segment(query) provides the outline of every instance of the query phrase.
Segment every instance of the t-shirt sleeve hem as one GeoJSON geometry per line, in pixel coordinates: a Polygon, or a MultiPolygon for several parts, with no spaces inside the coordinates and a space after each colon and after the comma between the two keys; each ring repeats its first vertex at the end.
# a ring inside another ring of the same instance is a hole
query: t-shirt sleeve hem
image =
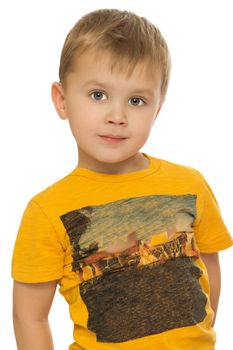
{"type": "Polygon", "coordinates": [[[21,271],[13,270],[11,274],[12,278],[16,281],[26,283],[33,283],[48,282],[53,280],[57,280],[61,279],[63,274],[61,271],[47,272],[45,273],[44,271],[42,272],[37,271],[36,274],[34,273],[25,272],[21,271]]]}

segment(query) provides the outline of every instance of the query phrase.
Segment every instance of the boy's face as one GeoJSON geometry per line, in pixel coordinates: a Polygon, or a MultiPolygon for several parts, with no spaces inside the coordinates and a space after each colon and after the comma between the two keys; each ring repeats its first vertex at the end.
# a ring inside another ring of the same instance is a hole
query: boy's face
{"type": "Polygon", "coordinates": [[[105,53],[97,55],[90,52],[86,52],[77,59],[74,72],[68,74],[66,83],[66,90],[63,89],[60,83],[53,83],[52,88],[52,97],[57,111],[62,119],[68,118],[71,130],[77,142],[79,155],[79,166],[91,169],[101,169],[101,165],[106,168],[106,164],[113,164],[126,161],[135,157],[148,138],[153,124],[162,104],[162,98],[160,93],[161,83],[160,73],[152,75],[148,69],[148,65],[141,63],[136,66],[130,78],[127,77],[127,72],[122,72],[115,68],[111,73],[109,61],[111,57],[105,53]]]}

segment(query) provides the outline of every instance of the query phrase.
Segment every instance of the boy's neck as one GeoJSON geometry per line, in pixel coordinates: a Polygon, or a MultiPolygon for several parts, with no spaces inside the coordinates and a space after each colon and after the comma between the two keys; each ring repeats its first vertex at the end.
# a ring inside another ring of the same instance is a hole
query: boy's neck
{"type": "Polygon", "coordinates": [[[110,163],[100,162],[96,160],[91,157],[88,157],[85,153],[85,157],[83,157],[82,152],[83,151],[79,150],[78,163],[78,167],[101,173],[112,174],[125,174],[138,171],[144,170],[149,168],[150,160],[143,154],[139,152],[133,156],[120,162],[114,163],[110,163]]]}

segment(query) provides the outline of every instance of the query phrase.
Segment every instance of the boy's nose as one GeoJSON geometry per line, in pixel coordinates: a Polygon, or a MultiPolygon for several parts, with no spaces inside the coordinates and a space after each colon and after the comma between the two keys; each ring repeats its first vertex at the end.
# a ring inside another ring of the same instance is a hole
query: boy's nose
{"type": "Polygon", "coordinates": [[[123,107],[118,105],[111,108],[108,112],[105,119],[107,123],[122,124],[127,124],[127,118],[125,110],[123,107]]]}

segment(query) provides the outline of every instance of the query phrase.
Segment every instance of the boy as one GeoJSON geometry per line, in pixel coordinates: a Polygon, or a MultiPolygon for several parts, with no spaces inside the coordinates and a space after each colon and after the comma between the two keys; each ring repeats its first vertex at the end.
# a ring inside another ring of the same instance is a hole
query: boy
{"type": "Polygon", "coordinates": [[[62,50],[59,74],[60,82],[52,84],[52,98],[57,112],[62,119],[68,119],[78,150],[78,165],[71,173],[34,196],[29,202],[24,212],[15,245],[12,266],[12,275],[14,279],[14,326],[18,350],[52,350],[53,346],[48,323],[48,315],[57,284],[69,305],[71,318],[74,323],[74,343],[70,345],[69,350],[126,349],[145,350],[150,349],[213,350],[215,342],[214,324],[220,291],[220,268],[218,258],[218,251],[232,246],[232,239],[222,219],[216,199],[203,176],[195,169],[153,157],[139,151],[146,141],[166,96],[170,70],[170,57],[166,42],[157,28],[147,20],[127,11],[113,10],[97,10],[81,18],[67,36],[62,50]]]}

